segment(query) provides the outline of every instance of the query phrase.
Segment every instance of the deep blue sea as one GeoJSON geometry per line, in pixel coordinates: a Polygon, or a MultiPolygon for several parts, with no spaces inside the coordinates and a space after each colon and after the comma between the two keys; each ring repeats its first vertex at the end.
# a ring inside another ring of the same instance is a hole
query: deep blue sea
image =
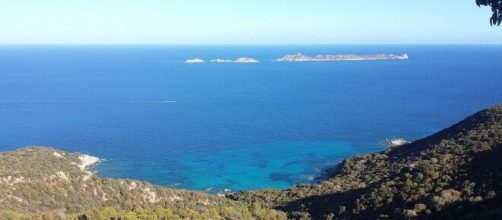
{"type": "Polygon", "coordinates": [[[212,188],[214,193],[225,188],[235,190],[266,188],[285,188],[295,184],[310,182],[322,173],[323,169],[351,156],[385,149],[384,139],[395,137],[413,140],[429,135],[458,121],[475,112],[493,104],[502,103],[502,46],[420,45],[292,46],[0,46],[0,150],[5,151],[24,146],[52,146],[63,150],[80,152],[106,159],[98,168],[99,176],[147,180],[160,185],[199,190],[212,188]],[[407,53],[411,59],[406,61],[318,62],[308,63],[281,63],[272,61],[284,55],[298,52],[309,55],[326,54],[344,54],[407,53]],[[222,63],[184,64],[186,59],[199,57],[205,59],[219,58],[233,59],[244,56],[255,58],[263,62],[255,64],[222,63]]]}

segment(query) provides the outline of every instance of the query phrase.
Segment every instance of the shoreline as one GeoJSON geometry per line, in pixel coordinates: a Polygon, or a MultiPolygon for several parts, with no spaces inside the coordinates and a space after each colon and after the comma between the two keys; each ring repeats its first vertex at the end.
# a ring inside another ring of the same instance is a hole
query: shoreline
{"type": "MultiPolygon", "coordinates": [[[[60,149],[56,147],[38,146],[26,146],[12,149],[13,150],[0,151],[0,155],[26,150],[30,151],[34,150],[47,149],[51,151],[51,155],[55,158],[66,159],[73,157],[71,165],[75,167],[82,173],[81,178],[83,181],[87,181],[93,178],[117,180],[124,180],[140,182],[146,182],[155,186],[168,189],[189,191],[208,194],[212,196],[223,197],[239,192],[248,191],[257,191],[269,189],[276,190],[286,190],[293,187],[304,185],[318,184],[333,177],[332,170],[338,167],[346,160],[350,158],[373,153],[377,153],[381,151],[356,154],[347,156],[326,166],[320,167],[320,172],[311,174],[311,178],[305,178],[304,181],[292,184],[285,187],[276,188],[268,185],[259,187],[239,189],[235,190],[228,186],[225,187],[211,186],[206,189],[200,189],[184,187],[180,187],[179,183],[171,184],[162,184],[154,183],[149,180],[142,178],[120,177],[110,177],[99,173],[99,167],[108,160],[88,154],[84,154],[79,152],[71,152],[60,149]]],[[[301,172],[297,175],[301,176],[301,172]]]]}
{"type": "MultiPolygon", "coordinates": [[[[499,185],[494,183],[500,182],[500,169],[495,159],[500,157],[502,138],[502,105],[497,105],[476,113],[451,126],[418,140],[377,152],[354,155],[327,169],[325,180],[321,180],[316,183],[295,185],[284,190],[260,189],[233,192],[226,190],[216,196],[200,191],[168,188],[140,180],[114,178],[86,177],[90,168],[103,160],[93,156],[77,153],[71,153],[48,147],[28,147],[0,153],[0,185],[5,199],[0,199],[0,203],[6,209],[21,213],[38,213],[49,210],[62,210],[69,214],[81,213],[115,203],[118,210],[131,210],[136,205],[153,210],[160,205],[179,210],[181,205],[190,205],[189,209],[203,212],[209,208],[236,206],[254,208],[256,204],[269,210],[297,220],[302,216],[308,216],[314,219],[322,219],[327,216],[348,217],[362,217],[373,219],[382,215],[400,217],[432,217],[444,214],[443,210],[454,211],[466,205],[477,209],[487,202],[500,201],[502,193],[499,185]],[[487,184],[471,184],[466,189],[466,184],[474,181],[487,184]],[[59,199],[53,199],[56,192],[59,199]],[[424,181],[412,181],[417,178],[424,181]],[[381,201],[387,201],[382,207],[381,201]],[[34,210],[32,204],[38,204],[34,210]],[[464,165],[471,165],[467,170],[464,165]],[[495,177],[489,173],[496,173],[495,177]],[[451,177],[458,177],[460,181],[451,177]]],[[[393,144],[404,142],[400,138],[393,144]]]]}

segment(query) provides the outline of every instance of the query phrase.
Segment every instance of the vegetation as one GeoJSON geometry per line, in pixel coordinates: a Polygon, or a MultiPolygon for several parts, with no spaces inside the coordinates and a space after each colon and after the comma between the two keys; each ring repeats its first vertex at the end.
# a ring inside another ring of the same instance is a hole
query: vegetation
{"type": "Polygon", "coordinates": [[[453,126],[423,139],[381,152],[350,158],[327,171],[327,179],[315,185],[300,185],[283,191],[267,190],[241,192],[230,195],[226,198],[217,197],[202,193],[158,187],[142,181],[113,179],[103,179],[90,175],[89,170],[78,166],[81,162],[80,155],[43,147],[21,149],[0,154],[0,220],[21,219],[222,219],[329,219],[408,219],[412,218],[429,219],[502,219],[502,164],[498,161],[502,156],[502,106],[496,106],[475,114],[453,126]]]}
{"type": "Polygon", "coordinates": [[[158,220],[170,220],[193,219],[201,220],[210,219],[219,220],[234,219],[251,220],[255,219],[272,220],[276,220],[287,219],[286,214],[284,213],[269,209],[263,208],[258,204],[247,207],[247,206],[234,207],[230,206],[224,207],[217,207],[208,209],[201,211],[196,211],[191,209],[175,210],[160,207],[153,209],[146,209],[142,208],[126,211],[117,210],[112,207],[96,208],[88,211],[82,214],[67,214],[63,212],[52,211],[41,213],[18,213],[10,211],[0,211],[0,219],[5,220],[15,220],[19,219],[34,220],[70,219],[83,220],[106,219],[116,219],[139,220],[145,219],[158,220]]]}
{"type": "Polygon", "coordinates": [[[502,165],[499,160],[502,156],[502,106],[495,106],[472,116],[453,126],[426,138],[383,152],[360,156],[346,160],[329,171],[329,179],[314,185],[302,185],[281,191],[267,190],[235,193],[229,197],[235,200],[260,203],[267,207],[282,210],[288,213],[289,217],[297,219],[308,217],[316,219],[357,219],[361,218],[368,219],[386,218],[399,219],[419,218],[436,219],[468,219],[475,218],[502,219],[502,165]]]}
{"type": "Polygon", "coordinates": [[[476,4],[479,6],[487,6],[491,7],[492,13],[493,11],[492,16],[490,19],[490,24],[499,26],[501,24],[502,20],[502,0],[476,0],[476,4]]]}
{"type": "Polygon", "coordinates": [[[0,219],[135,219],[277,219],[285,219],[286,217],[284,213],[262,207],[257,204],[246,204],[219,197],[212,196],[204,193],[162,188],[143,181],[112,179],[103,179],[89,176],[89,170],[77,166],[82,163],[78,154],[72,154],[50,148],[39,147],[35,148],[26,148],[0,154],[0,219]]]}

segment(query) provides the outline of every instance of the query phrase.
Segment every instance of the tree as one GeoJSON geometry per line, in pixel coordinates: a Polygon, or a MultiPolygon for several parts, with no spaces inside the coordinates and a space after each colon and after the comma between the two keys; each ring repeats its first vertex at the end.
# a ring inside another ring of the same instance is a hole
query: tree
{"type": "Polygon", "coordinates": [[[501,24],[502,20],[502,0],[476,0],[476,4],[479,6],[487,6],[491,7],[493,13],[491,18],[490,19],[490,24],[499,26],[501,24]]]}

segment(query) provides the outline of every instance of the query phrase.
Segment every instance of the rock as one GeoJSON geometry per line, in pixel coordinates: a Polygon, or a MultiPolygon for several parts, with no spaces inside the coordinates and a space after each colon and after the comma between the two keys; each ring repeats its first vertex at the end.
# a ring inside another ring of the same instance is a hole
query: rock
{"type": "Polygon", "coordinates": [[[258,63],[259,61],[255,59],[251,58],[244,57],[240,58],[239,58],[234,61],[236,63],[258,63]]]}
{"type": "Polygon", "coordinates": [[[221,63],[229,63],[234,62],[233,60],[221,59],[214,59],[210,60],[210,62],[221,63]]]}
{"type": "Polygon", "coordinates": [[[331,61],[354,61],[377,60],[406,60],[410,57],[406,54],[401,55],[387,54],[363,55],[318,55],[314,57],[307,56],[301,53],[290,55],[286,55],[280,58],[275,61],[284,62],[308,62],[331,61]]]}
{"type": "Polygon", "coordinates": [[[398,147],[408,143],[405,139],[401,138],[394,138],[386,140],[387,144],[388,147],[391,148],[398,147]]]}
{"type": "Polygon", "coordinates": [[[188,63],[202,63],[206,62],[202,59],[196,58],[194,59],[189,59],[184,62],[188,63]]]}

